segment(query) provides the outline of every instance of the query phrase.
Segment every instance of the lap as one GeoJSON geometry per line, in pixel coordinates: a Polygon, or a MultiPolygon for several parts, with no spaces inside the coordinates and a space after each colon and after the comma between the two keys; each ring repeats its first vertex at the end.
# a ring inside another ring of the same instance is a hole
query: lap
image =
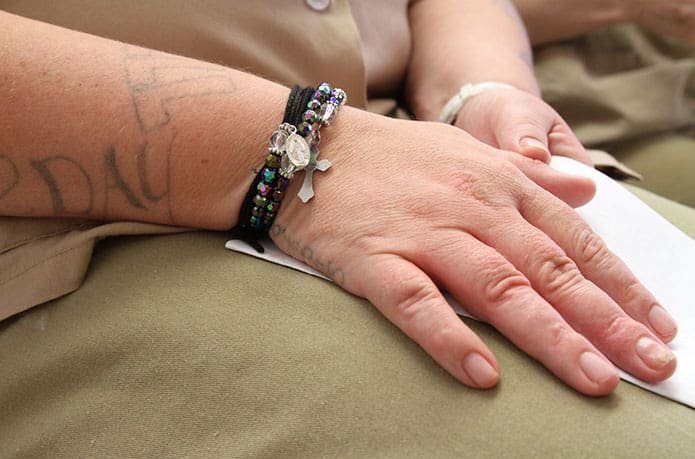
{"type": "Polygon", "coordinates": [[[638,186],[691,207],[695,207],[695,142],[695,135],[673,134],[662,134],[655,136],[649,136],[642,139],[621,143],[612,147],[611,151],[622,162],[642,174],[643,180],[639,182],[633,182],[638,186]]]}
{"type": "MultiPolygon", "coordinates": [[[[497,355],[502,369],[502,384],[484,393],[458,384],[366,302],[350,295],[327,282],[222,249],[224,233],[199,232],[155,237],[115,238],[99,244],[83,287],[72,294],[36,308],[0,324],[0,402],[4,416],[0,428],[0,451],[25,456],[75,457],[94,456],[159,456],[214,457],[218,456],[301,457],[326,456],[353,457],[543,456],[549,453],[580,456],[627,455],[649,456],[688,455],[695,445],[695,411],[623,382],[611,397],[588,399],[569,389],[488,326],[468,321],[497,355]]],[[[685,215],[686,232],[695,233],[692,209],[675,207],[670,216],[685,215]]]]}

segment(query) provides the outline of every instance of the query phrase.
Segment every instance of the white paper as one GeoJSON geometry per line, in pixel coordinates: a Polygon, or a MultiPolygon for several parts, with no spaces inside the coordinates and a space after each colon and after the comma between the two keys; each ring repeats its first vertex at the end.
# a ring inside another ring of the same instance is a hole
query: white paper
{"type": "MultiPolygon", "coordinates": [[[[695,242],[613,180],[593,169],[566,158],[554,157],[551,165],[559,170],[589,177],[595,180],[597,187],[597,197],[577,211],[605,241],[609,248],[620,257],[669,311],[679,324],[679,334],[669,346],[678,358],[678,368],[673,376],[666,381],[656,384],[648,384],[621,371],[621,377],[648,390],[695,408],[695,309],[691,305],[695,299],[695,242]]],[[[260,254],[243,242],[231,239],[225,246],[229,249],[244,253],[295,269],[322,278],[326,277],[304,264],[284,254],[269,241],[264,241],[265,253],[260,254]]],[[[458,314],[471,317],[466,311],[451,298],[446,297],[458,314]]]]}

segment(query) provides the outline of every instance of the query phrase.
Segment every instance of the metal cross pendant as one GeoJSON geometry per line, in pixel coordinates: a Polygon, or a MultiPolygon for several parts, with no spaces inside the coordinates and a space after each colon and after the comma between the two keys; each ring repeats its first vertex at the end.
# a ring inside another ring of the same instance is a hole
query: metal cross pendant
{"type": "Polygon", "coordinates": [[[305,203],[309,201],[314,196],[313,183],[313,174],[314,170],[325,171],[333,164],[328,160],[324,159],[316,161],[319,151],[316,145],[312,145],[310,153],[310,157],[309,164],[304,168],[305,173],[303,185],[298,193],[299,198],[305,203]]]}

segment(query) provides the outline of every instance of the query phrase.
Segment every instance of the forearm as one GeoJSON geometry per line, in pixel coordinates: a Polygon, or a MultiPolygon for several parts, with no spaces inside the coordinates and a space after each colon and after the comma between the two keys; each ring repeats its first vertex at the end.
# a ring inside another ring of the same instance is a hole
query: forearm
{"type": "Polygon", "coordinates": [[[261,166],[267,153],[267,139],[281,120],[288,91],[279,85],[224,67],[144,49],[64,29],[0,12],[0,30],[4,30],[0,47],[0,215],[70,217],[145,221],[217,229],[228,228],[235,224],[239,208],[253,177],[252,168],[261,166]]]}
{"type": "Polygon", "coordinates": [[[530,47],[523,24],[510,1],[504,0],[420,0],[410,7],[410,18],[413,36],[413,53],[408,73],[407,94],[412,110],[419,119],[434,120],[447,100],[456,93],[463,84],[490,81],[504,82],[535,94],[539,92],[532,68],[532,57],[530,47]]]}
{"type": "Polygon", "coordinates": [[[593,30],[627,20],[627,11],[624,5],[624,0],[587,0],[583,1],[569,0],[514,0],[519,12],[524,19],[532,45],[538,45],[558,40],[571,38],[593,30]]]}

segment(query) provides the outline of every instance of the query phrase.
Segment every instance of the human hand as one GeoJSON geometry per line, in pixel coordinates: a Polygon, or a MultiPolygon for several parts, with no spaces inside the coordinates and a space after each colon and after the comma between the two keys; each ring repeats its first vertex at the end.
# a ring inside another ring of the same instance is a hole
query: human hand
{"type": "Polygon", "coordinates": [[[496,88],[486,90],[468,99],[457,116],[454,125],[464,130],[480,140],[493,147],[516,152],[533,159],[549,162],[551,154],[569,157],[589,165],[594,165],[586,151],[567,124],[556,111],[540,98],[528,92],[511,88],[496,88]]]}
{"type": "Polygon", "coordinates": [[[623,8],[627,17],[627,21],[635,22],[652,31],[672,37],[691,41],[695,40],[695,0],[623,0],[623,8]]]}
{"type": "Polygon", "coordinates": [[[301,204],[295,195],[301,179],[293,182],[270,234],[279,248],[329,276],[343,288],[368,300],[457,379],[470,387],[490,388],[499,381],[499,367],[490,350],[455,314],[438,289],[445,289],[482,320],[493,326],[573,388],[585,394],[600,395],[611,392],[620,379],[610,361],[644,381],[658,381],[667,378],[676,368],[675,358],[660,340],[671,340],[677,331],[661,306],[564,201],[578,206],[592,197],[593,182],[554,171],[545,164],[481,144],[462,131],[440,123],[412,122],[379,117],[345,107],[337,124],[323,134],[322,155],[332,161],[335,167],[315,178],[317,196],[308,204],[301,204]]]}

